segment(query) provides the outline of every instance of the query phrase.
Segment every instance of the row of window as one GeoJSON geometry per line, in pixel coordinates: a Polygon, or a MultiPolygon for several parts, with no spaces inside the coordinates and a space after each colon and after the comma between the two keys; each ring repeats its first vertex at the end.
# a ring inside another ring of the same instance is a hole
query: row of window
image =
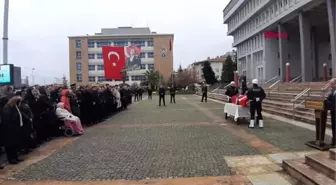
{"type": "MultiPolygon", "coordinates": [[[[126,46],[135,45],[143,47],[152,47],[154,46],[153,41],[126,41],[102,41],[88,40],[88,48],[96,48],[94,47],[100,48],[104,46],[126,46]]],[[[79,39],[78,41],[80,41],[79,39]]],[[[77,48],[77,45],[76,46],[77,48]]]]}
{"type": "MultiPolygon", "coordinates": [[[[92,53],[88,54],[88,59],[103,59],[103,54],[101,53],[93,54],[95,53],[92,53]]],[[[154,52],[143,52],[140,54],[140,58],[154,58],[154,52]]],[[[82,52],[80,51],[76,51],[76,59],[82,59],[82,52]]]]}
{"type": "MultiPolygon", "coordinates": [[[[97,66],[97,70],[99,71],[100,70],[104,70],[104,65],[92,65],[88,65],[88,70],[90,71],[94,71],[96,70],[96,66],[97,66]]],[[[154,64],[141,64],[140,69],[146,69],[146,65],[147,65],[147,69],[150,70],[154,69],[154,64]]],[[[76,71],[80,72],[81,70],[82,72],[82,63],[76,63],[76,71]]]]}
{"type": "Polygon", "coordinates": [[[241,56],[246,54],[257,49],[259,49],[263,47],[264,43],[264,35],[261,33],[260,33],[252,37],[244,42],[238,45],[237,48],[238,56],[241,56]]]}
{"type": "MultiPolygon", "coordinates": [[[[143,75],[136,75],[134,76],[128,76],[126,77],[126,81],[129,81],[129,77],[131,77],[132,81],[145,81],[145,76],[143,75]]],[[[98,82],[102,82],[111,81],[113,80],[107,79],[103,76],[98,76],[97,79],[98,82]]],[[[77,74],[76,78],[77,82],[82,82],[82,74],[77,74]]],[[[94,76],[89,76],[89,82],[96,82],[96,77],[94,76]]],[[[119,81],[123,81],[121,80],[116,80],[119,81]]]]}
{"type": "Polygon", "coordinates": [[[280,13],[281,12],[285,9],[289,7],[289,4],[293,4],[294,2],[294,0],[276,0],[274,3],[269,6],[263,11],[257,15],[256,15],[254,19],[250,21],[241,28],[236,32],[233,34],[234,38],[234,42],[236,42],[247,36],[254,31],[264,25],[269,21],[273,19],[273,17],[280,13]]]}
{"type": "MultiPolygon", "coordinates": [[[[103,54],[101,53],[96,53],[98,54],[93,53],[89,53],[91,54],[88,54],[88,59],[103,59],[103,54]]],[[[154,52],[143,52],[141,53],[140,54],[140,58],[154,58],[154,52]]],[[[77,54],[76,55],[77,57],[77,54]]]]}
{"type": "Polygon", "coordinates": [[[260,8],[260,5],[264,3],[266,1],[264,0],[249,0],[235,15],[228,23],[228,27],[229,31],[230,31],[235,28],[235,27],[239,25],[239,24],[244,18],[248,17],[249,14],[255,10],[260,8]]]}
{"type": "MultiPolygon", "coordinates": [[[[92,65],[88,65],[88,70],[91,71],[95,71],[96,69],[99,70],[104,70],[104,65],[92,65]],[[97,66],[97,68],[95,67],[97,66]]],[[[147,65],[147,69],[149,70],[154,69],[154,64],[141,64],[140,69],[146,69],[146,65],[147,65]]]]}

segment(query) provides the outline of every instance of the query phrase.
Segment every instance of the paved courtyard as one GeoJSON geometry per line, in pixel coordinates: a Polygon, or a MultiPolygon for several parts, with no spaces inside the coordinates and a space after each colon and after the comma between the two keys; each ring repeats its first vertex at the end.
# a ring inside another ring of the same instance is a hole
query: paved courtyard
{"type": "MultiPolygon", "coordinates": [[[[308,152],[316,152],[304,145],[305,141],[314,140],[314,133],[308,130],[270,119],[265,120],[265,129],[248,129],[246,124],[236,125],[230,120],[224,120],[223,111],[223,104],[210,101],[201,104],[199,97],[192,95],[177,95],[176,104],[171,104],[167,101],[166,107],[158,107],[157,96],[152,100],[145,99],[130,106],[128,110],[117,114],[102,123],[87,129],[85,135],[75,138],[58,139],[30,155],[21,167],[7,167],[9,172],[0,174],[3,184],[14,184],[18,182],[28,182],[37,184],[43,182],[57,181],[84,182],[101,180],[134,184],[151,179],[165,179],[180,180],[177,184],[182,183],[184,178],[197,177],[202,181],[202,177],[213,176],[213,181],[219,184],[227,184],[234,181],[241,184],[255,184],[262,179],[279,179],[287,183],[293,183],[290,178],[281,172],[281,161],[288,158],[301,157],[308,152]]],[[[186,180],[185,184],[190,181],[186,180]]]]}

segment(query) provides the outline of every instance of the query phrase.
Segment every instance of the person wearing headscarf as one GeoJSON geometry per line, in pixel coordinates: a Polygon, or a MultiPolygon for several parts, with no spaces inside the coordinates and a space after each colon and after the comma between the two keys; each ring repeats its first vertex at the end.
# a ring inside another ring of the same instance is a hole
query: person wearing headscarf
{"type": "Polygon", "coordinates": [[[65,108],[63,103],[61,102],[57,104],[56,113],[57,117],[65,122],[65,126],[72,128],[73,128],[75,133],[79,134],[83,134],[84,132],[84,130],[81,123],[80,119],[76,116],[72,114],[68,111],[65,108]]]}
{"type": "Polygon", "coordinates": [[[20,149],[21,143],[21,136],[20,138],[22,128],[24,123],[23,122],[23,118],[22,114],[19,109],[20,104],[22,99],[18,96],[13,96],[7,103],[4,107],[3,109],[2,116],[2,121],[4,132],[5,143],[4,143],[8,161],[11,164],[17,164],[23,160],[19,158],[18,153],[20,149]]]}

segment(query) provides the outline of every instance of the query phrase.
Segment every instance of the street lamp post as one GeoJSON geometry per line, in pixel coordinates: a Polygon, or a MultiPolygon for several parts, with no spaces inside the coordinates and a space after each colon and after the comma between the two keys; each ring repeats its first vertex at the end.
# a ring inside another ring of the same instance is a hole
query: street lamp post
{"type": "Polygon", "coordinates": [[[8,62],[8,20],[9,4],[9,0],[5,0],[4,3],[4,15],[3,32],[3,39],[2,37],[3,41],[3,64],[7,64],[8,62]]]}

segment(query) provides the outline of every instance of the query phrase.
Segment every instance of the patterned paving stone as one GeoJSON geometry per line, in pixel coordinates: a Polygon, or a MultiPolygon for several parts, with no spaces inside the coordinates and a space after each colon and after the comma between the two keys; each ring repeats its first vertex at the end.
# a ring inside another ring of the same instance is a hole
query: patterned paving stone
{"type": "Polygon", "coordinates": [[[193,126],[142,128],[117,128],[95,129],[87,133],[66,148],[43,160],[25,169],[13,177],[23,180],[93,180],[116,179],[135,179],[181,177],[210,176],[215,176],[230,175],[230,170],[222,156],[253,155],[257,154],[254,150],[217,125],[210,125],[208,126],[193,126]]]}

